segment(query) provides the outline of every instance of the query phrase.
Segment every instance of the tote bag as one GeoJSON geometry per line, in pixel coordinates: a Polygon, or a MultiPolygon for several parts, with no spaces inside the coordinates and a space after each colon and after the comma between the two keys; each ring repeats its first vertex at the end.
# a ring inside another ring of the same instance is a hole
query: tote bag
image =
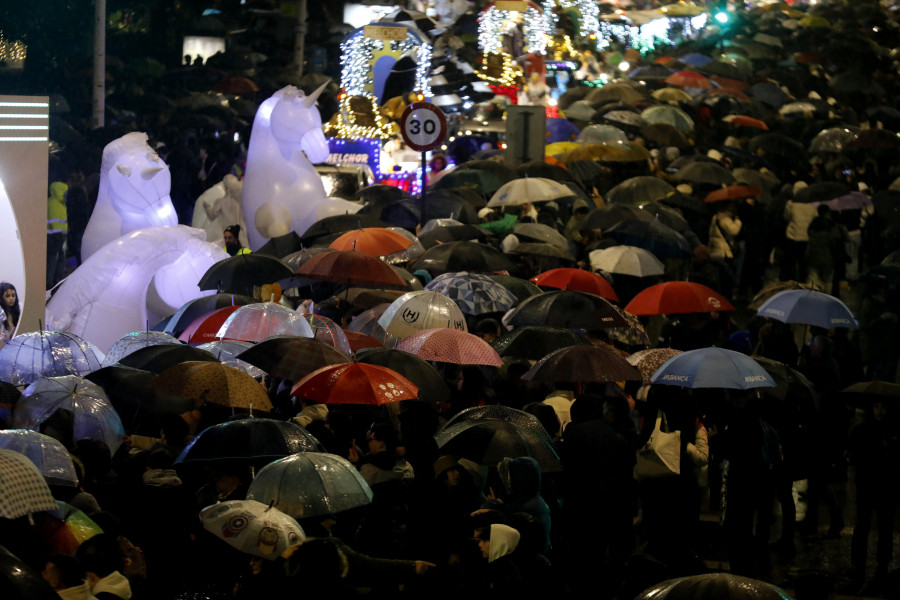
{"type": "Polygon", "coordinates": [[[639,481],[646,479],[674,476],[680,474],[681,441],[681,431],[670,432],[663,411],[658,411],[654,429],[646,443],[636,452],[636,463],[634,469],[634,477],[639,481]]]}

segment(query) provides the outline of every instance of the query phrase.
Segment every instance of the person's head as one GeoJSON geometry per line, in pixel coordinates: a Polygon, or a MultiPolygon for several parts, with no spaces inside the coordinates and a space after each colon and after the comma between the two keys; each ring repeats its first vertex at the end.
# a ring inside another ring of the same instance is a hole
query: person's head
{"type": "Polygon", "coordinates": [[[474,537],[483,556],[488,562],[492,562],[504,556],[511,554],[517,547],[521,536],[517,530],[507,525],[498,523],[495,523],[489,526],[476,528],[474,531],[474,537]]]}
{"type": "Polygon", "coordinates": [[[76,553],[76,558],[81,562],[87,575],[88,582],[92,584],[98,580],[106,577],[114,572],[122,572],[124,568],[124,557],[116,537],[108,533],[101,533],[92,537],[81,544],[76,553]]]}
{"type": "Polygon", "coordinates": [[[226,249],[233,248],[240,248],[241,244],[239,240],[239,236],[241,229],[240,225],[235,224],[229,226],[224,229],[223,236],[226,249]]]}
{"type": "Polygon", "coordinates": [[[885,421],[888,415],[889,409],[887,403],[880,401],[876,401],[872,403],[872,414],[873,418],[877,421],[885,421]]]}
{"type": "Polygon", "coordinates": [[[496,339],[501,334],[501,328],[500,324],[496,319],[490,318],[481,319],[477,324],[475,333],[484,340],[489,343],[496,339]]]}
{"type": "Polygon", "coordinates": [[[817,209],[818,216],[825,218],[829,218],[831,212],[830,207],[825,204],[820,204],[817,209]]]}
{"type": "Polygon", "coordinates": [[[388,423],[375,423],[370,428],[366,435],[370,455],[382,452],[393,452],[396,448],[398,444],[398,436],[396,431],[392,425],[388,423]]]}
{"type": "Polygon", "coordinates": [[[11,318],[13,326],[17,325],[20,315],[20,306],[17,291],[14,285],[8,282],[0,282],[0,304],[7,316],[7,318],[11,318]]]}
{"type": "Polygon", "coordinates": [[[85,570],[77,558],[63,554],[57,554],[48,558],[47,562],[41,574],[43,579],[48,582],[54,590],[62,590],[82,585],[84,583],[86,576],[85,570]]]}

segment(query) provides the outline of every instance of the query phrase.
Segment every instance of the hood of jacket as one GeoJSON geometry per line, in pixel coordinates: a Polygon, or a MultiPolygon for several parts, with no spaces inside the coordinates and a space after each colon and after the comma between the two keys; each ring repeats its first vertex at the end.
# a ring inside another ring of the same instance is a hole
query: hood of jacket
{"type": "Polygon", "coordinates": [[[498,470],[508,496],[508,500],[512,503],[523,503],[540,493],[541,485],[541,471],[538,462],[532,457],[507,458],[499,463],[498,470]]]}
{"type": "Polygon", "coordinates": [[[87,583],[83,583],[83,584],[59,590],[57,590],[57,594],[64,600],[96,600],[96,598],[90,591],[87,583]]]}
{"type": "Polygon", "coordinates": [[[103,592],[107,592],[124,600],[130,600],[132,593],[129,581],[125,576],[118,571],[115,571],[107,576],[97,581],[92,587],[91,592],[95,596],[103,592]]]}
{"type": "Polygon", "coordinates": [[[490,548],[488,562],[490,563],[504,556],[511,554],[516,548],[521,537],[519,532],[515,529],[509,526],[502,524],[492,524],[490,530],[490,548]]]}
{"type": "Polygon", "coordinates": [[[65,182],[55,181],[50,186],[50,198],[64,203],[65,194],[68,190],[68,186],[65,182]]]}
{"type": "Polygon", "coordinates": [[[142,476],[144,484],[156,487],[169,488],[180,486],[182,482],[174,469],[152,469],[144,472],[142,476]]]}

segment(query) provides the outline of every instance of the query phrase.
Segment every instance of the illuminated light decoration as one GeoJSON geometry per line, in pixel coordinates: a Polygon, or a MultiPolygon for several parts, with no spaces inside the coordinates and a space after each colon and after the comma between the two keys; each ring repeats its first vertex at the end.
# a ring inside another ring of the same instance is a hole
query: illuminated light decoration
{"type": "Polygon", "coordinates": [[[429,75],[431,68],[432,46],[413,29],[399,24],[380,22],[376,26],[402,28],[406,30],[406,40],[387,40],[365,37],[365,27],[358,28],[349,33],[340,44],[342,69],[341,86],[348,95],[357,96],[374,95],[376,86],[373,76],[375,64],[381,57],[390,56],[397,60],[404,55],[416,52],[417,67],[413,91],[427,98],[432,96],[429,80],[429,75]]]}
{"type": "Polygon", "coordinates": [[[0,30],[0,67],[12,69],[20,69],[24,68],[24,62],[27,57],[27,45],[20,40],[11,41],[6,39],[4,33],[0,30]]]}
{"type": "Polygon", "coordinates": [[[548,20],[549,31],[554,31],[557,24],[558,19],[553,12],[554,4],[564,9],[574,9],[578,11],[579,15],[579,28],[578,37],[585,39],[589,39],[599,28],[599,7],[597,3],[592,0],[544,0],[543,5],[545,15],[552,15],[548,20]]]}
{"type": "Polygon", "coordinates": [[[348,139],[373,138],[388,139],[397,135],[396,127],[382,115],[373,96],[369,95],[358,95],[350,96],[345,94],[340,98],[339,109],[331,121],[324,126],[324,131],[327,136],[348,139]],[[371,107],[371,113],[374,119],[374,125],[370,126],[358,124],[350,105],[351,101],[362,102],[368,102],[371,107]]]}
{"type": "Polygon", "coordinates": [[[560,118],[559,108],[555,104],[551,104],[545,107],[545,114],[547,119],[554,118],[560,118]]]}
{"type": "MultiPolygon", "coordinates": [[[[563,61],[568,57],[575,56],[577,52],[573,44],[571,38],[567,35],[560,37],[554,37],[548,42],[547,53],[556,61],[563,61]]],[[[549,69],[548,64],[545,64],[545,68],[549,69]]],[[[557,69],[562,67],[553,67],[557,69]]]]}
{"type": "Polygon", "coordinates": [[[177,216],[170,198],[171,176],[168,167],[147,143],[147,134],[140,132],[132,132],[113,141],[104,148],[102,155],[98,198],[84,233],[81,251],[82,260],[86,259],[112,241],[135,230],[155,226],[171,226],[177,224],[177,216]]]}
{"type": "MultiPolygon", "coordinates": [[[[484,54],[502,52],[502,30],[504,25],[512,16],[515,11],[500,10],[492,3],[482,10],[478,18],[478,32],[479,46],[484,54]]],[[[546,13],[534,2],[526,1],[527,7],[524,13],[523,27],[524,41],[524,51],[528,53],[544,53],[552,31],[544,15],[546,13]]]]}
{"type": "Polygon", "coordinates": [[[480,70],[477,72],[477,76],[484,81],[489,83],[492,90],[496,92],[494,86],[519,89],[515,86],[522,73],[521,68],[515,64],[509,54],[503,53],[490,52],[484,54],[480,70]],[[491,74],[492,70],[490,65],[491,59],[497,59],[501,60],[500,74],[495,76],[491,74]]]}
{"type": "Polygon", "coordinates": [[[330,153],[326,161],[328,164],[339,165],[350,165],[367,164],[375,176],[379,176],[381,172],[380,165],[380,155],[382,147],[381,139],[348,139],[328,138],[330,153]]]}

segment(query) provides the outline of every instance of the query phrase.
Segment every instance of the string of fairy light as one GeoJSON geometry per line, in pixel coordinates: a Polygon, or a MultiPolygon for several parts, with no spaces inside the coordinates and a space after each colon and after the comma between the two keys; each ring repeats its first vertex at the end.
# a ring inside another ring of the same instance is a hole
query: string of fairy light
{"type": "Polygon", "coordinates": [[[4,33],[0,30],[0,64],[22,63],[27,57],[27,45],[20,40],[11,41],[6,38],[4,33]]]}
{"type": "Polygon", "coordinates": [[[375,56],[388,51],[395,56],[401,56],[413,52],[417,53],[416,60],[417,64],[414,91],[429,98],[432,94],[429,82],[429,74],[431,65],[432,49],[431,45],[408,35],[406,40],[399,41],[393,40],[389,41],[367,38],[361,33],[341,42],[342,86],[347,94],[360,96],[372,93],[374,84],[372,62],[375,56]],[[389,48],[385,48],[386,43],[390,44],[389,48]]]}

